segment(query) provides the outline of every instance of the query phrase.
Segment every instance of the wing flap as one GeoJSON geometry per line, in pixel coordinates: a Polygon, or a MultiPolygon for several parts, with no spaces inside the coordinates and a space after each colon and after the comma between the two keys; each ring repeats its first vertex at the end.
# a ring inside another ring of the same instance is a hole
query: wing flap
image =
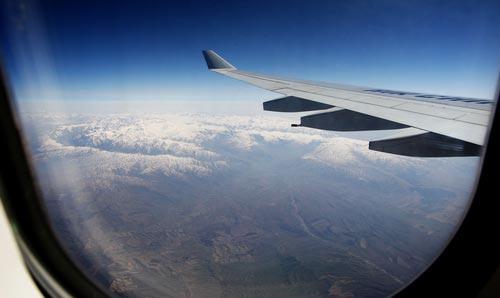
{"type": "Polygon", "coordinates": [[[481,114],[475,113],[469,113],[462,116],[456,118],[456,120],[457,120],[470,123],[475,124],[486,126],[488,125],[489,121],[489,117],[486,116],[481,114]]]}

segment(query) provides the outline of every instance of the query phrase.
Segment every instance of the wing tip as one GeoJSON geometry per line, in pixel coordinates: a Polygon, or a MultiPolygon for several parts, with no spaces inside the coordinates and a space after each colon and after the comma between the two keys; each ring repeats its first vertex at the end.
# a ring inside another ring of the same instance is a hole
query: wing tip
{"type": "Polygon", "coordinates": [[[212,50],[203,50],[202,52],[207,65],[208,69],[212,70],[215,69],[236,69],[236,68],[219,55],[215,52],[212,50]]]}

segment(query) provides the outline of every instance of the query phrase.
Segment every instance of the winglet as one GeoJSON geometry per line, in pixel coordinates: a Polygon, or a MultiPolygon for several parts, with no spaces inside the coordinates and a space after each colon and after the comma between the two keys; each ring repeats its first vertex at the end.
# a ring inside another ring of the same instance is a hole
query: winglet
{"type": "Polygon", "coordinates": [[[215,69],[236,69],[235,67],[225,60],[220,56],[218,54],[211,50],[203,50],[203,55],[207,64],[207,65],[210,70],[215,69]]]}

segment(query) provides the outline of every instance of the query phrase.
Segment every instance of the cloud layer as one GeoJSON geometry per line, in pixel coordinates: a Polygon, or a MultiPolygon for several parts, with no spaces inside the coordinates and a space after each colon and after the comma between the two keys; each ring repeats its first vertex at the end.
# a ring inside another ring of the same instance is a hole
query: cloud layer
{"type": "MultiPolygon", "coordinates": [[[[290,146],[298,146],[304,149],[300,160],[324,167],[343,168],[345,172],[364,178],[371,179],[366,175],[373,175],[372,168],[397,172],[410,170],[431,173],[440,171],[438,164],[445,165],[446,170],[455,164],[446,159],[423,159],[393,155],[368,150],[368,142],[338,136],[333,132],[302,128],[290,128],[290,118],[271,116],[248,116],[212,115],[200,113],[171,113],[169,114],[115,115],[111,114],[98,116],[31,114],[27,121],[37,128],[37,138],[33,145],[36,160],[50,164],[64,161],[69,176],[94,180],[96,185],[108,186],[118,179],[147,184],[150,177],[156,175],[162,175],[181,178],[193,175],[200,177],[207,176],[214,172],[233,167],[233,156],[242,156],[269,145],[279,145],[285,150],[292,150],[290,146]]],[[[245,157],[251,159],[250,154],[245,157]]]]}

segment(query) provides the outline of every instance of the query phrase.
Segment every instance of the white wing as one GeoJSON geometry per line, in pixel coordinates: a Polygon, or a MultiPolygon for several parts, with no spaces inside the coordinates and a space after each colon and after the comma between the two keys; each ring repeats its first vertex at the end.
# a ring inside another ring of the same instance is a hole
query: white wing
{"type": "Polygon", "coordinates": [[[265,110],[285,112],[294,112],[319,110],[323,112],[302,117],[300,126],[329,130],[344,131],[398,129],[403,130],[394,136],[380,140],[370,142],[369,149],[403,155],[418,156],[464,156],[479,155],[486,136],[490,113],[494,103],[489,100],[398,91],[294,80],[240,71],[211,50],[202,52],[210,70],[238,80],[244,81],[261,88],[285,95],[285,97],[263,103],[265,110]]]}

